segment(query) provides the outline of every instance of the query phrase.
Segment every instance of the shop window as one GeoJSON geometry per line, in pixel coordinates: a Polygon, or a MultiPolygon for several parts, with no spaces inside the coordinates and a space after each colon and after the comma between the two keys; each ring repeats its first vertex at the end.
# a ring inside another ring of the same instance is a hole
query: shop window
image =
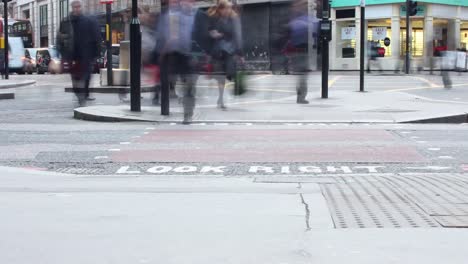
{"type": "Polygon", "coordinates": [[[468,48],[468,29],[462,29],[461,32],[461,39],[460,37],[461,43],[460,48],[467,50],[468,48]]]}
{"type": "Polygon", "coordinates": [[[355,18],[355,10],[354,8],[352,9],[336,10],[336,19],[353,18],[355,18]]]}
{"type": "Polygon", "coordinates": [[[356,58],[356,27],[354,22],[348,21],[338,21],[336,24],[336,28],[338,36],[336,43],[336,58],[356,58]]]}
{"type": "Polygon", "coordinates": [[[385,28],[386,33],[382,36],[384,37],[379,37],[375,38],[374,36],[374,32],[377,28],[382,29],[382,27],[370,27],[369,29],[368,27],[367,37],[368,43],[374,47],[378,48],[382,48],[386,51],[383,57],[388,57],[392,56],[391,47],[392,43],[387,47],[384,42],[385,38],[387,38],[391,39],[392,33],[391,29],[389,28],[385,28]]]}
{"type": "MultiPolygon", "coordinates": [[[[411,55],[415,57],[423,56],[424,50],[424,30],[422,29],[413,29],[412,32],[412,39],[411,46],[410,51],[411,49],[411,55]]],[[[401,29],[401,54],[399,55],[404,56],[406,53],[406,29],[401,29]]]]}

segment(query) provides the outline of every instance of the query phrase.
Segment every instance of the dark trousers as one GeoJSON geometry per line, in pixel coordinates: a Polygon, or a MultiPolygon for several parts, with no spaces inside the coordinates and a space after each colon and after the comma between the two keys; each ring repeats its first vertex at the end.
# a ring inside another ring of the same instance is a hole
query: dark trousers
{"type": "Polygon", "coordinates": [[[299,100],[303,100],[307,97],[308,91],[308,74],[310,70],[309,67],[309,58],[307,53],[305,52],[297,52],[291,55],[291,64],[292,68],[295,73],[299,74],[298,81],[296,86],[297,92],[297,99],[299,100]]]}
{"type": "Polygon", "coordinates": [[[180,80],[183,84],[183,99],[184,115],[192,116],[195,106],[195,77],[192,73],[190,63],[190,56],[176,52],[172,52],[164,55],[161,62],[161,115],[169,115],[169,111],[170,105],[169,100],[171,83],[175,84],[177,79],[180,78],[180,80]]]}
{"type": "Polygon", "coordinates": [[[76,95],[80,100],[85,99],[89,97],[89,87],[91,76],[91,62],[85,61],[77,62],[72,63],[71,71],[71,75],[73,90],[76,95]]]}

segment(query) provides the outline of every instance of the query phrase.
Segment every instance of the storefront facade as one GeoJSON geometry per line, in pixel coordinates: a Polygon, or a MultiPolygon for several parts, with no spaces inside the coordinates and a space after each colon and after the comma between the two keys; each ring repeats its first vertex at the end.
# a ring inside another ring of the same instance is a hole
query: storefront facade
{"type": "MultiPolygon", "coordinates": [[[[411,35],[410,52],[413,61],[412,68],[429,68],[432,61],[437,67],[440,51],[468,48],[468,1],[460,0],[428,0],[426,1],[418,1],[418,12],[416,16],[411,17],[410,31],[411,35]]],[[[393,70],[402,66],[402,59],[406,51],[406,40],[405,1],[397,0],[366,0],[366,13],[367,41],[366,53],[370,55],[370,47],[379,47],[383,54],[378,59],[380,67],[385,70],[393,70]]],[[[358,70],[360,54],[360,0],[333,0],[332,7],[333,39],[330,46],[331,56],[330,66],[332,70],[358,70]]]]}

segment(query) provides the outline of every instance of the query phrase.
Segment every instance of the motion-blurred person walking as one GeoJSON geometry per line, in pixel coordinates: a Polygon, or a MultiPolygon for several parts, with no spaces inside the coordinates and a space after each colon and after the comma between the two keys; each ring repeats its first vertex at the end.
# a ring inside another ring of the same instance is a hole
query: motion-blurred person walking
{"type": "Polygon", "coordinates": [[[86,16],[82,13],[82,4],[80,0],[73,0],[71,4],[72,10],[71,14],[61,22],[56,43],[64,61],[68,61],[71,65],[71,75],[73,88],[76,95],[81,106],[85,105],[85,101],[91,101],[96,99],[89,96],[89,87],[93,63],[100,53],[100,37],[99,28],[97,22],[90,17],[86,16]]]}
{"type": "Polygon", "coordinates": [[[140,16],[142,39],[142,54],[143,76],[143,80],[147,84],[154,86],[154,90],[153,105],[159,105],[160,95],[160,71],[155,52],[154,52],[156,36],[157,16],[156,14],[151,12],[149,6],[144,6],[140,9],[142,10],[140,16]]]}
{"type": "Polygon", "coordinates": [[[219,91],[219,95],[217,103],[218,108],[222,109],[226,109],[224,102],[224,91],[226,83],[226,79],[233,82],[237,72],[237,64],[244,63],[242,44],[242,32],[240,18],[238,14],[233,10],[232,3],[227,0],[219,0],[216,6],[207,11],[209,18],[209,27],[208,25],[209,35],[212,40],[212,45],[210,53],[214,63],[214,72],[221,72],[224,74],[217,78],[219,91]]]}
{"type": "Polygon", "coordinates": [[[312,32],[316,32],[318,20],[308,14],[308,0],[293,0],[291,7],[291,17],[288,25],[289,41],[288,45],[290,46],[289,50],[291,50],[290,57],[293,71],[300,75],[296,88],[297,90],[297,104],[306,104],[310,103],[306,99],[308,92],[308,72],[310,72],[308,51],[309,31],[309,27],[312,27],[312,32]]]}
{"type": "Polygon", "coordinates": [[[156,36],[156,51],[158,55],[161,71],[161,94],[162,98],[169,96],[170,88],[170,84],[176,82],[178,77],[183,84],[183,96],[182,100],[184,109],[184,123],[189,123],[192,121],[195,104],[195,80],[191,63],[191,55],[195,18],[198,11],[193,5],[193,0],[169,0],[168,10],[161,14],[158,24],[156,36]]]}

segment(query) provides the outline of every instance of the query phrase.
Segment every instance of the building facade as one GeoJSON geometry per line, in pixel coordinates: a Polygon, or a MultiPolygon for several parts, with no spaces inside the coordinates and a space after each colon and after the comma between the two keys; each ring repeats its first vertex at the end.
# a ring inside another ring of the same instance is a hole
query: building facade
{"type": "MultiPolygon", "coordinates": [[[[411,17],[410,30],[411,34],[410,53],[413,59],[412,67],[425,68],[430,67],[431,61],[437,60],[439,51],[463,49],[468,48],[468,0],[420,0],[418,4],[418,11],[416,16],[411,17]]],[[[401,66],[401,62],[406,52],[406,15],[405,0],[367,0],[365,11],[367,34],[366,52],[369,52],[370,43],[385,49],[385,55],[379,59],[381,67],[385,70],[392,70],[401,66]]],[[[333,40],[330,47],[331,55],[330,65],[332,70],[358,70],[360,54],[360,0],[333,0],[331,14],[333,26],[333,40]]]]}
{"type": "MultiPolygon", "coordinates": [[[[56,36],[60,23],[69,13],[71,9],[70,4],[72,0],[14,0],[9,3],[11,12],[10,17],[18,19],[29,19],[32,23],[34,35],[34,47],[47,47],[55,44],[56,36]]],[[[118,43],[123,39],[128,38],[128,31],[127,27],[130,15],[131,0],[115,0],[112,6],[112,10],[113,14],[112,21],[113,30],[112,35],[113,43],[118,43]]],[[[105,5],[101,4],[99,0],[83,0],[82,3],[85,14],[94,15],[98,19],[102,27],[105,22],[105,5]]],[[[139,6],[148,5],[155,9],[160,7],[160,0],[138,0],[139,6]]]]}

